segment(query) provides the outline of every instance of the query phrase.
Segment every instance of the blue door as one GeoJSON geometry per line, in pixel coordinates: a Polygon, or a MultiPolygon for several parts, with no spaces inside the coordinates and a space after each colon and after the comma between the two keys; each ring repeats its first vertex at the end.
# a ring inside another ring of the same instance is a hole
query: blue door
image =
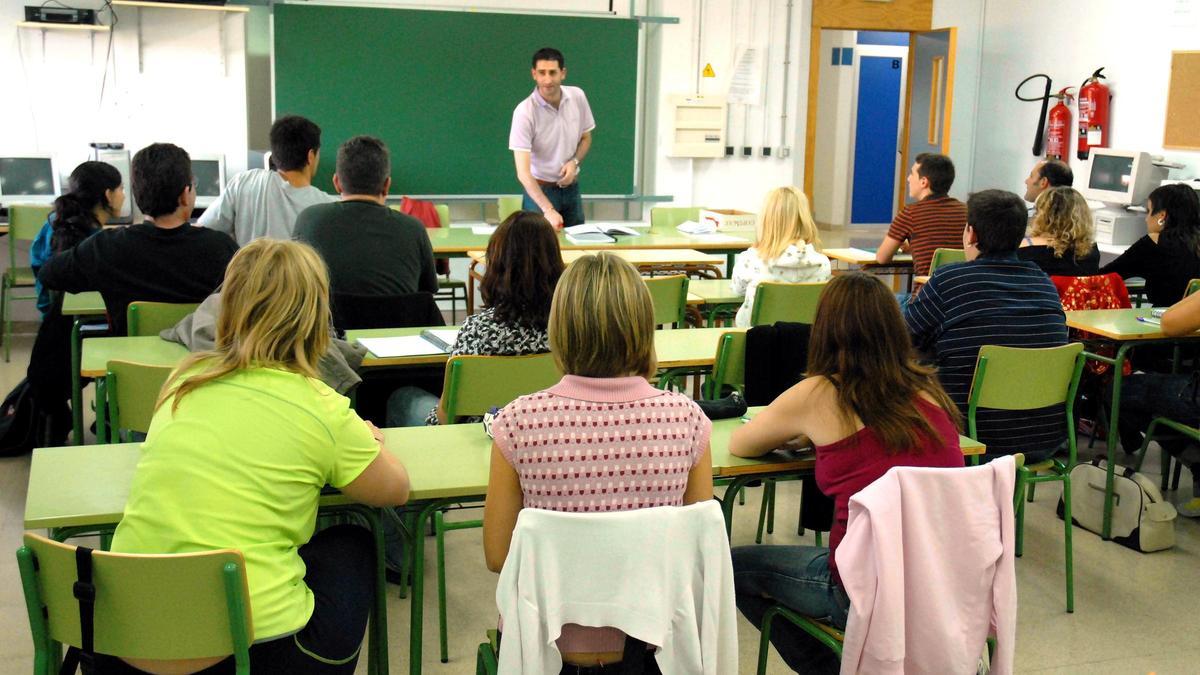
{"type": "Polygon", "coordinates": [[[896,184],[897,134],[898,127],[902,60],[898,58],[875,56],[861,56],[860,60],[851,211],[851,223],[888,223],[892,220],[894,192],[896,184]]]}

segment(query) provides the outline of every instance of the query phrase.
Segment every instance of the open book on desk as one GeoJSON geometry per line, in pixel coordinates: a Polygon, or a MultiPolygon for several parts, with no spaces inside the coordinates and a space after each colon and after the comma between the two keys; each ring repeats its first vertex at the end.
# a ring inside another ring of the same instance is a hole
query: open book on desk
{"type": "Polygon", "coordinates": [[[564,233],[568,241],[578,244],[597,243],[614,243],[617,236],[636,236],[643,234],[632,227],[612,224],[597,225],[593,224],[583,224],[564,228],[564,233]]]}
{"type": "Polygon", "coordinates": [[[450,353],[457,336],[458,329],[433,329],[423,331],[418,335],[360,338],[356,341],[368,349],[371,354],[378,358],[391,358],[425,356],[450,353]]]}

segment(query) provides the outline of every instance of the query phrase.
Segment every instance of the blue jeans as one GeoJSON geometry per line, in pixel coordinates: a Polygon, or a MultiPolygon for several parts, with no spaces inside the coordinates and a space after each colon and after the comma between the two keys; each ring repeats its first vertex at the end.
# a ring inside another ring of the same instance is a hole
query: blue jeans
{"type": "MultiPolygon", "coordinates": [[[[564,188],[553,185],[540,185],[542,191],[562,217],[564,226],[571,226],[585,223],[583,205],[579,185],[577,181],[564,188]]],[[[522,208],[526,210],[540,213],[541,209],[528,194],[524,194],[522,208]]]]}
{"type": "MultiPolygon", "coordinates": [[[[850,602],[843,589],[832,580],[829,565],[830,550],[824,547],[759,545],[737,547],[732,550],[736,603],[743,615],[756,626],[760,628],[763,615],[776,602],[804,615],[825,621],[839,628],[845,628],[850,602]]],[[[789,667],[798,672],[811,673],[838,673],[839,658],[824,645],[786,620],[777,620],[772,624],[771,641],[789,667]]]]}
{"type": "Polygon", "coordinates": [[[389,397],[387,402],[386,423],[388,427],[408,427],[425,426],[429,413],[438,406],[440,398],[420,388],[412,386],[404,386],[394,391],[389,397]]]}
{"type": "MultiPolygon", "coordinates": [[[[1183,424],[1195,426],[1200,422],[1200,403],[1190,374],[1137,373],[1122,380],[1120,418],[1118,428],[1122,446],[1126,453],[1134,453],[1139,449],[1144,437],[1144,433],[1153,417],[1162,416],[1183,424]]],[[[1172,437],[1172,431],[1161,426],[1155,433],[1163,450],[1188,464],[1193,474],[1193,497],[1200,497],[1200,480],[1197,475],[1200,465],[1192,454],[1185,452],[1189,441],[1172,437]]]]}

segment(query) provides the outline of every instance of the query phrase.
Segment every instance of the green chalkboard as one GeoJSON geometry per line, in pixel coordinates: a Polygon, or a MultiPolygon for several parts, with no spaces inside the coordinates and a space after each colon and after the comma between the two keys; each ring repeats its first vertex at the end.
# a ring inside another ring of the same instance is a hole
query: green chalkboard
{"type": "Polygon", "coordinates": [[[356,133],[380,136],[392,152],[393,194],[519,194],[508,138],[513,107],[533,91],[529,58],[542,46],[554,46],[565,53],[568,83],[585,89],[598,126],[579,181],[584,194],[632,194],[633,186],[638,37],[636,20],[622,19],[277,4],[274,8],[274,88],[275,114],[304,114],[322,127],[322,158],[316,185],[331,192],[337,146],[356,133]]]}

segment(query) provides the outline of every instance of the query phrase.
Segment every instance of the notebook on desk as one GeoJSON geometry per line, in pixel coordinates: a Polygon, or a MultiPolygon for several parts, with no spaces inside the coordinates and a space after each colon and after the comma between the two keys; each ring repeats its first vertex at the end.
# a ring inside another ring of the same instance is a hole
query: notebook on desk
{"type": "Polygon", "coordinates": [[[378,358],[395,358],[425,356],[450,353],[457,336],[458,329],[432,329],[423,331],[418,335],[365,338],[359,338],[357,342],[367,348],[370,353],[378,358]]]}

